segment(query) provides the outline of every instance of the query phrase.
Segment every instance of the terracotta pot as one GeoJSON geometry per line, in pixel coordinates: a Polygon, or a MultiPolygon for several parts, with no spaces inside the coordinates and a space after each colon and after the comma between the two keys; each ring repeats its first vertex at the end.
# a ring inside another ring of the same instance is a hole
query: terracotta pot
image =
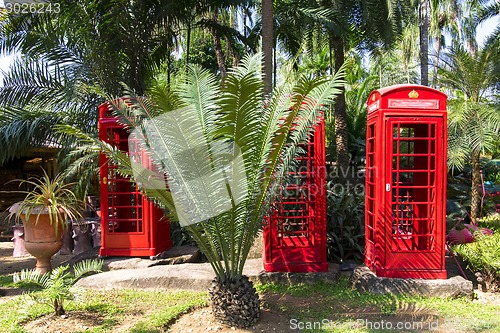
{"type": "Polygon", "coordinates": [[[49,272],[51,269],[51,264],[50,260],[52,256],[60,250],[63,244],[62,238],[63,234],[63,226],[60,222],[56,225],[51,224],[50,221],[49,214],[41,213],[40,215],[34,214],[30,215],[27,221],[24,214],[19,215],[25,227],[25,233],[24,237],[26,250],[37,259],[36,267],[36,271],[42,274],[49,272]]]}

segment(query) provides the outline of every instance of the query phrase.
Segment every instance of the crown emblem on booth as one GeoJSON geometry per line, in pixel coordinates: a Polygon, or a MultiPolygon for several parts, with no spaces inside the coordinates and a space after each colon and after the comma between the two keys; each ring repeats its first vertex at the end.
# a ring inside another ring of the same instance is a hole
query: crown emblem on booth
{"type": "Polygon", "coordinates": [[[418,98],[419,97],[419,93],[417,91],[413,90],[408,94],[408,97],[414,99],[414,98],[418,98]]]}

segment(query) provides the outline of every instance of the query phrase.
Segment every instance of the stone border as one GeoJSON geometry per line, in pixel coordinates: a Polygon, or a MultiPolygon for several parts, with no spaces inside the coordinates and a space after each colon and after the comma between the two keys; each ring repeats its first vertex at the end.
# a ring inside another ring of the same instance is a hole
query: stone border
{"type": "Polygon", "coordinates": [[[368,292],[376,294],[404,294],[414,296],[441,297],[450,298],[465,297],[472,298],[474,294],[472,282],[460,276],[454,276],[450,278],[441,280],[435,279],[409,279],[395,278],[377,277],[366,265],[362,265],[355,268],[351,276],[350,281],[351,287],[356,289],[362,293],[368,292]]]}

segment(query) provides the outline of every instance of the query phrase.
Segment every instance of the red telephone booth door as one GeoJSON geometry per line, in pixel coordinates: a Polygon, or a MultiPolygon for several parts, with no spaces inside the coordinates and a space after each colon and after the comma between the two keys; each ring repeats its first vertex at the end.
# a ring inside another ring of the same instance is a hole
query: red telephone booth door
{"type": "MultiPolygon", "coordinates": [[[[105,154],[101,152],[100,163],[101,191],[101,231],[102,229],[100,256],[154,256],[171,247],[172,243],[170,239],[170,225],[167,218],[163,219],[163,211],[142,195],[138,187],[126,177],[121,176],[118,172],[118,166],[107,159],[105,154]]],[[[138,142],[130,138],[128,132],[114,118],[103,118],[100,123],[100,138],[123,151],[127,151],[130,158],[142,164],[146,167],[153,168],[148,155],[138,146],[138,142]],[[129,144],[135,144],[135,147],[130,147],[129,144]]]]}
{"type": "MultiPolygon", "coordinates": [[[[149,227],[148,223],[143,223],[143,199],[140,192],[133,182],[128,178],[121,176],[118,172],[118,166],[110,163],[103,154],[103,163],[101,163],[101,181],[104,186],[101,186],[101,197],[105,200],[102,200],[101,206],[104,223],[102,232],[103,234],[103,249],[130,249],[138,246],[134,243],[138,236],[143,236],[146,244],[149,243],[148,236],[149,227]]],[[[109,126],[104,125],[104,129],[107,134],[107,140],[111,145],[115,146],[124,151],[128,151],[128,132],[122,127],[116,124],[109,126]]],[[[137,150],[134,152],[128,152],[133,154],[132,158],[138,158],[137,150]]]]}
{"type": "Polygon", "coordinates": [[[291,178],[288,183],[281,188],[279,197],[273,205],[270,215],[266,218],[268,222],[263,231],[264,247],[263,260],[264,269],[268,272],[323,272],[328,270],[328,264],[326,258],[326,185],[324,120],[321,119],[309,141],[309,144],[303,144],[304,153],[294,158],[299,163],[294,170],[288,171],[291,178]]]}
{"type": "Polygon", "coordinates": [[[443,265],[444,258],[442,254],[443,242],[443,223],[438,223],[442,210],[444,197],[440,180],[444,177],[435,173],[443,171],[446,156],[443,137],[443,132],[446,125],[441,117],[388,117],[386,121],[386,138],[391,138],[387,141],[386,150],[386,173],[385,178],[386,214],[391,214],[392,218],[386,218],[386,234],[385,269],[391,270],[416,271],[439,270],[443,265]],[[433,251],[436,255],[430,255],[433,251]]]}

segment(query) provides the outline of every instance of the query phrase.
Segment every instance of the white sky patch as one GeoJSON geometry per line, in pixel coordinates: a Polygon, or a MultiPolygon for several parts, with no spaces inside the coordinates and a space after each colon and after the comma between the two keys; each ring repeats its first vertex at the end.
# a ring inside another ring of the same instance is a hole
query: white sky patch
{"type": "Polygon", "coordinates": [[[8,55],[0,55],[0,86],[3,86],[3,82],[4,74],[5,73],[7,72],[11,64],[12,63],[13,63],[16,57],[16,55],[12,54],[8,55]]]}
{"type": "Polygon", "coordinates": [[[483,46],[486,39],[494,30],[499,24],[500,18],[498,15],[496,16],[491,18],[485,21],[477,27],[476,34],[476,38],[479,46],[483,46]]]}

